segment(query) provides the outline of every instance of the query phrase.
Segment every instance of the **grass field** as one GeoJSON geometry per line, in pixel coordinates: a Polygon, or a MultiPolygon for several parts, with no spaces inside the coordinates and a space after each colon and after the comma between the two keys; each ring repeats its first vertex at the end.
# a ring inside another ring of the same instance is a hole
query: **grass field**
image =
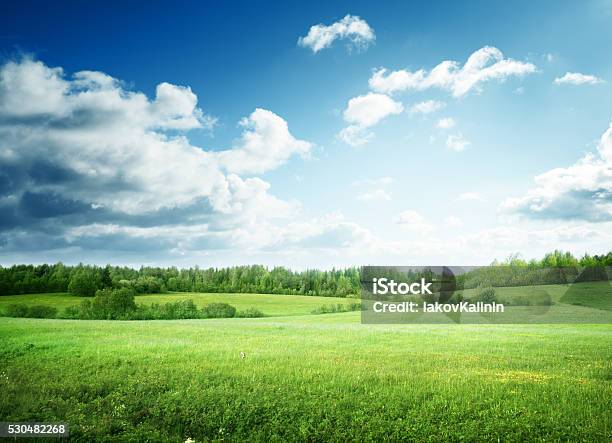
{"type": "MultiPolygon", "coordinates": [[[[280,316],[255,319],[228,319],[160,321],[101,321],[0,318],[0,421],[68,421],[74,441],[173,441],[248,440],[373,441],[386,440],[447,441],[612,441],[612,325],[361,325],[358,312],[322,315],[298,315],[309,303],[292,296],[235,295],[228,296],[202,294],[198,304],[213,301],[208,297],[221,297],[232,304],[261,302],[272,296],[266,313],[280,316]]],[[[194,295],[145,296],[150,297],[183,297],[197,299],[194,295]]],[[[322,303],[315,299],[312,309],[322,303]]]]}

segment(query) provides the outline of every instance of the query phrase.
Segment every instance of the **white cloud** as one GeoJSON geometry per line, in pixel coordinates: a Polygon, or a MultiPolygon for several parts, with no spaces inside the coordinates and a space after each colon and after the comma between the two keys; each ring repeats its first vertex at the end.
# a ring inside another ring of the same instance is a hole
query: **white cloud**
{"type": "Polygon", "coordinates": [[[298,43],[301,46],[310,48],[315,54],[323,49],[330,47],[336,39],[345,39],[349,41],[349,48],[364,49],[375,40],[375,35],[374,30],[370,27],[366,21],[357,16],[346,15],[344,18],[330,25],[317,24],[311,27],[307,35],[299,38],[298,43]]]}
{"type": "Polygon", "coordinates": [[[439,119],[436,125],[437,128],[442,129],[450,129],[455,126],[455,120],[452,118],[449,117],[445,118],[439,119]]]}
{"type": "MultiPolygon", "coordinates": [[[[278,230],[277,219],[297,216],[300,209],[299,202],[281,200],[270,194],[270,183],[256,177],[243,178],[235,173],[259,173],[280,166],[292,155],[307,156],[313,144],[292,137],[285,120],[270,111],[257,109],[243,121],[244,131],[236,146],[227,151],[208,151],[193,145],[183,130],[209,127],[214,119],[205,115],[198,105],[197,97],[189,87],[160,83],[152,100],[142,93],[125,89],[122,82],[100,72],[84,71],[68,76],[59,68],[51,68],[38,61],[24,59],[0,66],[0,218],[2,222],[2,252],[23,251],[24,245],[42,251],[46,248],[73,248],[136,251],[147,248],[159,248],[167,251],[217,248],[246,247],[240,240],[250,232],[259,239],[255,244],[275,244],[278,230]]],[[[329,223],[327,229],[342,235],[343,243],[349,242],[351,233],[360,234],[359,229],[347,222],[329,223]]]]}
{"type": "Polygon", "coordinates": [[[450,149],[456,152],[460,152],[464,151],[466,147],[470,145],[470,142],[465,139],[461,133],[456,133],[458,134],[448,135],[446,142],[446,146],[450,149]]]}
{"type": "MultiPolygon", "coordinates": [[[[183,130],[197,128],[204,126],[211,127],[216,123],[216,119],[208,116],[204,116],[202,111],[197,106],[197,96],[193,93],[189,87],[178,86],[163,82],[156,86],[156,98],[153,104],[153,112],[159,120],[157,126],[161,128],[183,130]]],[[[112,88],[113,83],[109,83],[111,78],[102,78],[102,85],[107,88],[112,88]]]]}
{"type": "Polygon", "coordinates": [[[389,94],[395,92],[409,90],[423,90],[435,87],[450,91],[454,97],[460,97],[472,90],[480,91],[483,83],[494,80],[502,81],[511,76],[522,76],[536,72],[536,68],[533,64],[505,58],[500,50],[494,47],[486,46],[472,53],[462,68],[457,61],[443,61],[427,73],[423,68],[413,72],[405,70],[400,70],[387,73],[385,67],[375,71],[369,81],[370,88],[377,92],[389,94]]]}
{"type": "Polygon", "coordinates": [[[403,70],[393,71],[387,74],[387,68],[382,68],[375,70],[369,81],[369,85],[371,89],[378,92],[390,94],[398,91],[411,90],[409,89],[418,90],[426,89],[423,86],[423,82],[425,78],[425,72],[421,70],[414,72],[403,70]]]}
{"type": "Polygon", "coordinates": [[[356,146],[362,145],[368,142],[374,136],[367,129],[379,122],[387,116],[402,113],[404,109],[402,104],[383,94],[369,93],[365,95],[355,97],[349,100],[347,107],[343,113],[344,119],[349,125],[338,134],[338,137],[349,145],[356,146]]]}
{"type": "Polygon", "coordinates": [[[556,85],[566,84],[579,85],[604,83],[604,80],[592,75],[588,75],[580,73],[567,72],[564,76],[553,79],[556,85]]]}
{"type": "Polygon", "coordinates": [[[361,191],[357,196],[358,200],[367,202],[376,201],[391,201],[391,195],[387,188],[393,183],[392,177],[379,177],[381,178],[359,180],[352,183],[352,186],[361,189],[361,191]]]}
{"type": "Polygon", "coordinates": [[[349,125],[340,131],[337,136],[340,140],[347,144],[351,146],[356,147],[362,146],[366,144],[372,139],[374,135],[367,128],[356,125],[349,125]]]}
{"type": "Polygon", "coordinates": [[[351,124],[355,124],[362,127],[369,127],[374,125],[389,115],[402,113],[404,108],[401,103],[395,101],[386,95],[382,94],[369,93],[365,95],[355,97],[349,100],[348,105],[343,114],[345,121],[351,124]]]}
{"type": "Polygon", "coordinates": [[[405,210],[397,215],[394,220],[396,224],[400,225],[401,228],[412,231],[425,232],[431,231],[434,228],[429,224],[428,224],[423,216],[417,212],[413,210],[405,210]]]}
{"type": "Polygon", "coordinates": [[[501,206],[501,211],[522,214],[535,219],[558,219],[567,220],[574,219],[595,222],[612,221],[612,123],[601,137],[595,153],[589,153],[572,165],[566,168],[556,168],[535,177],[535,187],[522,197],[508,199],[501,206]]]}
{"type": "Polygon", "coordinates": [[[63,197],[114,210],[133,214],[176,206],[184,206],[200,198],[208,198],[216,209],[228,208],[227,184],[212,154],[191,145],[185,137],[169,137],[163,130],[200,128],[204,126],[203,113],[197,106],[197,99],[190,89],[163,83],[158,86],[155,100],[150,100],[142,93],[127,91],[105,74],[88,71],[77,73],[72,79],[66,78],[60,68],[50,68],[37,61],[25,59],[20,62],[10,62],[0,68],[0,127],[2,157],[18,168],[44,163],[78,177],[79,183],[34,183],[27,189],[31,192],[60,192],[63,197]],[[102,192],[105,187],[115,192],[102,192]]]}
{"type": "Polygon", "coordinates": [[[289,131],[287,121],[270,111],[257,108],[249,117],[242,120],[241,124],[245,129],[238,145],[229,150],[218,152],[219,163],[228,171],[239,173],[263,173],[284,164],[293,155],[307,156],[312,148],[312,144],[308,142],[294,138],[289,131]]]}
{"type": "Polygon", "coordinates": [[[465,193],[461,193],[457,198],[457,201],[479,201],[484,202],[485,200],[481,194],[477,192],[463,192],[465,193]]]}
{"type": "Polygon", "coordinates": [[[422,102],[416,103],[410,107],[410,114],[429,114],[444,108],[447,104],[444,102],[433,100],[428,100],[422,102]]]}

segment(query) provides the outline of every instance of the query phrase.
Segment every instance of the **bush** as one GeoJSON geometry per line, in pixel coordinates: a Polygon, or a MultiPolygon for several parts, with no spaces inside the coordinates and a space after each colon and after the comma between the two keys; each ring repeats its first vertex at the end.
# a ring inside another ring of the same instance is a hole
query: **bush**
{"type": "Polygon", "coordinates": [[[146,306],[139,306],[135,313],[130,317],[133,319],[161,319],[165,320],[176,319],[193,319],[201,317],[201,312],[197,307],[192,300],[182,300],[184,301],[170,302],[163,304],[154,304],[146,306]]]}
{"type": "Polygon", "coordinates": [[[7,307],[5,313],[8,317],[37,318],[55,318],[57,313],[57,309],[53,307],[49,306],[41,305],[28,306],[24,304],[12,304],[7,307]]]}
{"type": "Polygon", "coordinates": [[[66,308],[65,309],[61,315],[60,318],[69,319],[80,319],[81,317],[81,310],[79,306],[70,306],[66,308]]]}
{"type": "MultiPolygon", "coordinates": [[[[126,287],[119,289],[109,289],[99,290],[93,301],[85,300],[77,307],[73,306],[66,308],[62,314],[62,318],[75,319],[140,320],[161,320],[184,319],[215,318],[228,318],[236,316],[236,308],[228,304],[222,303],[209,304],[200,310],[191,299],[161,304],[141,305],[136,305],[134,301],[134,290],[126,287]]],[[[248,309],[240,314],[245,317],[262,317],[263,313],[255,309],[248,309]]]]}
{"type": "Polygon", "coordinates": [[[255,308],[249,308],[242,311],[238,311],[236,314],[236,317],[245,318],[255,318],[264,317],[264,313],[255,308]]]}
{"type": "Polygon", "coordinates": [[[226,303],[213,303],[205,306],[202,310],[203,318],[233,318],[236,314],[236,308],[226,303]]]}
{"type": "Polygon", "coordinates": [[[528,295],[516,296],[507,300],[505,299],[501,301],[504,303],[513,306],[549,306],[553,304],[552,300],[548,294],[544,292],[538,292],[528,295]]]}
{"type": "Polygon", "coordinates": [[[361,303],[356,303],[342,304],[337,304],[321,305],[310,312],[313,314],[319,314],[336,313],[354,311],[363,309],[361,303]]]}
{"type": "Polygon", "coordinates": [[[474,302],[492,303],[497,301],[495,290],[492,286],[479,286],[477,290],[477,294],[475,298],[474,297],[474,302]]]}
{"type": "Polygon", "coordinates": [[[27,317],[36,318],[55,318],[57,314],[57,310],[55,307],[42,305],[36,305],[29,307],[27,317]]]}
{"type": "Polygon", "coordinates": [[[114,289],[106,288],[97,291],[93,301],[88,300],[84,300],[78,309],[70,308],[66,309],[63,316],[70,318],[91,319],[128,319],[130,313],[136,310],[136,305],[134,299],[134,291],[130,288],[126,288],[114,289]]]}
{"type": "Polygon", "coordinates": [[[356,303],[350,303],[346,305],[347,311],[357,311],[364,310],[365,307],[359,302],[354,302],[356,303]]]}
{"type": "Polygon", "coordinates": [[[28,309],[27,305],[21,304],[12,304],[7,306],[5,312],[6,316],[11,317],[27,317],[28,309]]]}
{"type": "Polygon", "coordinates": [[[447,302],[449,304],[459,304],[464,301],[464,297],[462,293],[460,292],[455,292],[449,299],[447,302]]]}

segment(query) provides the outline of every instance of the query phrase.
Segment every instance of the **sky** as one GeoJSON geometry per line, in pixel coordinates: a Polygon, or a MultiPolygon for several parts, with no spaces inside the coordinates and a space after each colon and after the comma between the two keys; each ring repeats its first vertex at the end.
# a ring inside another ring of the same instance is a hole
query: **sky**
{"type": "Polygon", "coordinates": [[[612,35],[612,1],[492,2],[336,2],[316,5],[296,2],[100,2],[1,2],[0,7],[0,265],[49,262],[177,266],[280,265],[298,269],[372,265],[481,265],[517,253],[528,260],[558,248],[578,255],[607,253],[612,247],[612,59],[608,56],[612,35]]]}

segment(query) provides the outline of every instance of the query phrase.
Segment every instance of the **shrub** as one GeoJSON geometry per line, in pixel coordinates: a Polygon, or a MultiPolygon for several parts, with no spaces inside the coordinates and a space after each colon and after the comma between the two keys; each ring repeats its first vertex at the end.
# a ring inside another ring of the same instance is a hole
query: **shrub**
{"type": "Polygon", "coordinates": [[[28,312],[28,308],[26,305],[22,304],[12,304],[7,306],[5,312],[6,316],[11,317],[26,317],[28,312]]]}
{"type": "Polygon", "coordinates": [[[70,319],[80,319],[81,317],[81,310],[79,306],[70,306],[66,308],[65,309],[61,315],[61,318],[70,319]]]}
{"type": "Polygon", "coordinates": [[[318,307],[311,311],[312,314],[320,314],[335,313],[352,311],[361,310],[362,308],[361,303],[356,303],[342,304],[334,304],[322,305],[318,307]]]}
{"type": "MultiPolygon", "coordinates": [[[[98,291],[93,301],[84,300],[79,307],[67,307],[62,314],[62,318],[76,319],[139,320],[162,320],[234,317],[236,313],[236,308],[228,304],[222,303],[209,304],[200,310],[191,299],[161,304],[141,305],[136,305],[134,301],[134,293],[133,289],[125,287],[120,289],[106,289],[98,291]]],[[[264,314],[255,309],[244,310],[244,317],[260,317],[264,314]]]]}
{"type": "Polygon", "coordinates": [[[245,318],[255,318],[264,317],[264,313],[255,308],[249,308],[244,310],[236,312],[236,317],[245,318]]]}
{"type": "Polygon", "coordinates": [[[492,303],[497,301],[495,290],[492,286],[479,286],[477,290],[477,294],[474,300],[475,302],[492,303]]]}
{"type": "Polygon", "coordinates": [[[520,306],[549,306],[553,304],[549,294],[537,292],[529,295],[524,295],[516,296],[507,300],[501,300],[505,303],[509,305],[520,306]]]}
{"type": "Polygon", "coordinates": [[[464,301],[464,297],[462,293],[460,292],[455,292],[449,299],[447,302],[449,304],[459,304],[464,301]]]}
{"type": "Polygon", "coordinates": [[[134,291],[129,288],[112,289],[106,288],[107,289],[98,290],[93,301],[88,300],[84,300],[77,310],[71,309],[64,310],[64,314],[70,318],[91,319],[128,319],[130,313],[137,309],[134,299],[134,291]]]}
{"type": "Polygon", "coordinates": [[[347,311],[359,311],[364,309],[365,307],[359,302],[353,302],[355,303],[350,303],[346,305],[347,311]]]}
{"type": "Polygon", "coordinates": [[[37,318],[55,318],[57,313],[57,309],[53,307],[49,306],[41,305],[28,306],[24,304],[12,304],[6,307],[5,314],[10,317],[37,318]]]}
{"type": "Polygon", "coordinates": [[[183,301],[171,302],[163,304],[153,304],[147,307],[143,307],[145,312],[144,313],[146,319],[192,319],[201,317],[201,313],[192,300],[181,300],[183,301]]]}
{"type": "Polygon", "coordinates": [[[27,317],[36,318],[55,318],[57,314],[57,310],[55,307],[42,305],[35,305],[28,308],[27,317]]]}
{"type": "Polygon", "coordinates": [[[202,310],[203,318],[231,318],[235,316],[236,312],[236,308],[226,303],[213,303],[205,306],[202,310]]]}

